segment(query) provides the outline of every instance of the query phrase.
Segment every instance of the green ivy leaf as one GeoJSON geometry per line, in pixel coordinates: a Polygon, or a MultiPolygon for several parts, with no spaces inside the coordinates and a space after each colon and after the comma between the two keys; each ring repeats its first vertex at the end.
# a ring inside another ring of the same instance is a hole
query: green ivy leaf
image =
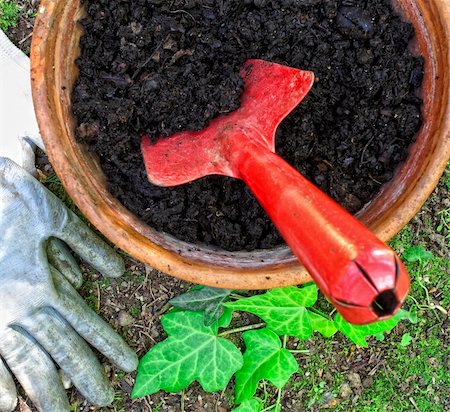
{"type": "Polygon", "coordinates": [[[340,314],[337,314],[334,319],[334,322],[338,330],[346,336],[356,344],[363,347],[368,347],[366,337],[377,335],[390,331],[403,319],[407,318],[407,312],[400,310],[392,317],[386,320],[377,322],[367,325],[353,325],[344,320],[340,314]]]}
{"type": "Polygon", "coordinates": [[[221,328],[227,328],[230,324],[232,320],[233,311],[229,308],[224,307],[224,312],[218,321],[218,327],[221,328]]]}
{"type": "Polygon", "coordinates": [[[246,350],[244,354],[244,365],[236,374],[235,393],[236,403],[240,403],[247,399],[252,398],[256,391],[259,380],[266,379],[280,389],[285,385],[293,373],[298,370],[298,365],[293,355],[286,349],[282,347],[279,337],[269,329],[265,328],[260,330],[244,332],[242,336],[246,346],[246,350]]]}
{"type": "Polygon", "coordinates": [[[232,412],[259,412],[261,411],[263,406],[263,402],[258,398],[251,398],[253,399],[248,399],[242,402],[242,404],[238,407],[232,410],[232,412]]]}
{"type": "Polygon", "coordinates": [[[316,285],[312,284],[303,288],[289,287],[271,290],[264,294],[238,300],[234,302],[228,302],[224,305],[232,309],[249,312],[256,315],[265,321],[268,327],[279,335],[286,335],[298,337],[300,339],[309,339],[313,332],[309,314],[306,308],[312,306],[316,301],[318,297],[318,290],[316,285]]]}
{"type": "Polygon", "coordinates": [[[221,317],[224,311],[223,303],[227,300],[232,291],[231,290],[206,287],[202,287],[198,288],[194,288],[190,291],[174,298],[170,302],[173,306],[179,309],[195,311],[203,311],[205,314],[205,322],[207,325],[211,325],[221,317]]]}
{"type": "Polygon", "coordinates": [[[333,321],[325,317],[308,310],[310,319],[311,325],[314,331],[317,331],[323,335],[323,336],[328,338],[334,335],[338,331],[333,321]]]}
{"type": "Polygon", "coordinates": [[[206,392],[212,392],[223,390],[227,385],[233,374],[242,367],[243,361],[241,352],[231,341],[217,336],[218,328],[218,321],[210,326],[205,325],[202,313],[185,311],[170,313],[162,317],[162,324],[169,337],[166,340],[156,345],[141,359],[135,384],[132,394],[133,398],[142,397],[163,390],[170,392],[179,392],[193,382],[197,380],[206,392]]]}
{"type": "Polygon", "coordinates": [[[419,246],[409,247],[404,253],[403,256],[409,263],[414,263],[420,261],[432,259],[434,257],[432,253],[424,249],[423,247],[419,246]]]}

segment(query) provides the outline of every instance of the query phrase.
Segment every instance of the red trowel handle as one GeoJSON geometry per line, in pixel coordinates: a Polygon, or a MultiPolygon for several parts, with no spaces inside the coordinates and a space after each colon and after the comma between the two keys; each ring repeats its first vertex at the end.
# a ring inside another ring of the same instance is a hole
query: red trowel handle
{"type": "Polygon", "coordinates": [[[282,120],[297,106],[310,90],[314,80],[313,73],[259,60],[248,60],[242,72],[245,85],[240,108],[229,115],[216,118],[206,129],[198,132],[181,132],[167,139],[161,139],[153,146],[149,137],[142,138],[142,150],[149,181],[162,186],[175,186],[212,174],[220,174],[243,179],[251,189],[267,212],[294,253],[304,265],[323,292],[347,320],[356,324],[362,324],[389,317],[401,306],[409,288],[409,280],[406,270],[393,251],[353,217],[273,152],[276,129],[282,120]]]}
{"type": "Polygon", "coordinates": [[[329,197],[317,188],[281,158],[253,139],[246,134],[239,138],[229,139],[227,151],[229,163],[236,167],[235,173],[247,183],[278,229],[294,253],[304,265],[321,289],[348,321],[357,324],[363,324],[390,316],[399,308],[409,289],[409,278],[405,268],[394,252],[363,225],[329,197]]]}

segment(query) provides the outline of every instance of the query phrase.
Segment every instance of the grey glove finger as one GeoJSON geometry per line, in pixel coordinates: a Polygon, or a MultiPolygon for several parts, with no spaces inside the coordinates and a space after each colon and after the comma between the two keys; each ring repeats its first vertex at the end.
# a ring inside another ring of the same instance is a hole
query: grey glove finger
{"type": "Polygon", "coordinates": [[[47,256],[48,262],[62,274],[63,274],[70,283],[77,289],[81,287],[83,280],[82,273],[77,263],[67,247],[61,240],[55,238],[51,238],[48,243],[47,248],[47,256]]]}
{"type": "Polygon", "coordinates": [[[69,211],[67,222],[63,228],[62,232],[59,236],[68,246],[82,258],[105,276],[110,277],[117,277],[122,276],[125,270],[123,261],[120,256],[116,254],[110,246],[96,235],[73,213],[69,211]]]}
{"type": "Polygon", "coordinates": [[[36,339],[62,369],[67,377],[70,379],[83,396],[96,405],[103,406],[109,405],[114,400],[114,392],[97,358],[87,344],[65,320],[52,308],[47,307],[40,310],[36,313],[25,319],[20,322],[20,326],[36,339]]]}
{"type": "Polygon", "coordinates": [[[42,412],[58,412],[69,411],[69,403],[59,375],[52,360],[32,338],[18,328],[14,328],[17,330],[9,329],[2,333],[0,344],[0,353],[19,382],[35,406],[42,412]]]}
{"type": "Polygon", "coordinates": [[[82,337],[120,368],[125,371],[130,372],[136,370],[138,362],[137,355],[117,333],[102,319],[91,309],[63,276],[56,271],[52,269],[52,276],[59,298],[55,308],[72,326],[82,337]]]}
{"type": "Polygon", "coordinates": [[[14,410],[17,404],[17,397],[16,388],[13,380],[11,375],[7,369],[2,359],[0,357],[0,412],[10,412],[14,410]]]}

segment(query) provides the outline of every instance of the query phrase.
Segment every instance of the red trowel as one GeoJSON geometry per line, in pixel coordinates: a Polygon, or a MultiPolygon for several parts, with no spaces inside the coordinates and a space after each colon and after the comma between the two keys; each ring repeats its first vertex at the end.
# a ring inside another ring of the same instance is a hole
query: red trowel
{"type": "Polygon", "coordinates": [[[217,118],[206,129],[199,132],[182,132],[152,144],[148,135],[142,139],[142,149],[149,180],[156,185],[165,186],[180,185],[211,174],[220,174],[244,180],[268,214],[293,252],[309,272],[322,291],[347,321],[356,324],[364,324],[389,317],[396,312],[405,298],[409,288],[409,279],[406,269],[393,251],[346,211],[311,183],[275,153],[275,132],[281,121],[299,104],[309,91],[314,81],[313,73],[259,60],[248,60],[242,72],[245,86],[240,109],[228,115],[217,118]]]}

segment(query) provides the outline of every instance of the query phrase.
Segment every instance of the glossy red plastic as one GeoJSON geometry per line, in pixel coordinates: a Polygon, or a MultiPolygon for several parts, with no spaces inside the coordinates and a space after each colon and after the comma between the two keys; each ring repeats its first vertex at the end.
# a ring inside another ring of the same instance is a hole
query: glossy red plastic
{"type": "Polygon", "coordinates": [[[142,150],[149,179],[152,183],[163,186],[175,186],[212,174],[220,174],[244,180],[268,214],[296,256],[307,269],[322,291],[347,321],[356,324],[364,324],[390,317],[399,309],[409,290],[409,279],[406,269],[392,250],[345,210],[311,183],[275,153],[275,136],[278,125],[305,97],[314,83],[313,73],[259,60],[248,60],[242,72],[245,86],[240,109],[226,116],[222,116],[212,121],[208,128],[199,132],[182,132],[166,139],[161,139],[153,146],[149,137],[142,137],[142,150]]]}

